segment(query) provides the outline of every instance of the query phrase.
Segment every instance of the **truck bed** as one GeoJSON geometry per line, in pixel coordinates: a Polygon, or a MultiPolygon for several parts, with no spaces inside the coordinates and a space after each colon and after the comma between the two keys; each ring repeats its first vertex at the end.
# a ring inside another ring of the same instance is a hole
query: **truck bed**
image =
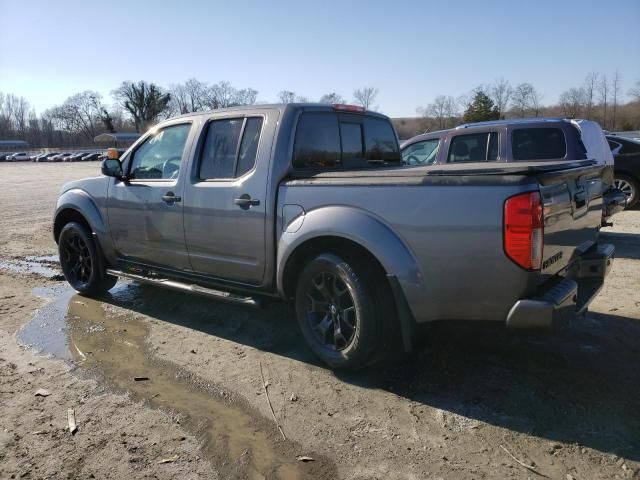
{"type": "MultiPolygon", "coordinates": [[[[451,319],[504,320],[510,308],[518,299],[534,295],[540,285],[568,268],[577,255],[595,244],[601,220],[602,202],[601,168],[589,160],[570,162],[536,162],[504,164],[466,164],[424,167],[384,168],[356,171],[327,171],[311,175],[294,174],[280,185],[279,205],[300,205],[307,216],[315,210],[330,208],[333,221],[338,222],[347,209],[356,209],[375,219],[397,235],[415,258],[419,268],[415,278],[425,279],[423,288],[414,287],[421,282],[407,279],[404,288],[415,317],[420,321],[451,319]],[[503,213],[505,200],[515,194],[536,190],[540,191],[544,209],[544,246],[542,271],[526,272],[506,256],[503,249],[503,213]],[[340,187],[340,195],[333,191],[340,187]]],[[[373,238],[358,238],[362,242],[374,243],[373,238]]]]}

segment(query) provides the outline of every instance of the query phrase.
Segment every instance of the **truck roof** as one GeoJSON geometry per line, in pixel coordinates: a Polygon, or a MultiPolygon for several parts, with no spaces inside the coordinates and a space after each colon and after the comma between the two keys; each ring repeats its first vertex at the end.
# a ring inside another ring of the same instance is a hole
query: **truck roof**
{"type": "Polygon", "coordinates": [[[495,125],[514,124],[546,123],[569,122],[569,119],[548,117],[536,117],[532,118],[526,118],[510,119],[496,120],[480,122],[475,122],[462,124],[454,128],[456,129],[461,129],[475,127],[479,127],[495,125]]]}
{"type": "Polygon", "coordinates": [[[237,112],[243,112],[267,108],[272,109],[276,109],[283,113],[287,110],[302,109],[325,109],[329,111],[343,111],[347,113],[364,114],[376,116],[383,118],[389,118],[378,112],[368,110],[364,110],[360,112],[356,112],[340,108],[345,105],[340,105],[321,103],[288,103],[286,104],[259,104],[231,107],[183,114],[172,118],[181,118],[205,116],[214,113],[237,112]]]}

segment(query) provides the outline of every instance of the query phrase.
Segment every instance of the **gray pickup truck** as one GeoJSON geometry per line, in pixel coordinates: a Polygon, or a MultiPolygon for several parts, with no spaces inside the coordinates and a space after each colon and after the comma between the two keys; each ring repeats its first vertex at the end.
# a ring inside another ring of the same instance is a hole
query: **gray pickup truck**
{"type": "Polygon", "coordinates": [[[66,183],[55,208],[53,235],[58,244],[62,269],[71,286],[84,295],[107,291],[122,277],[254,306],[267,296],[293,302],[301,332],[313,351],[332,368],[359,368],[379,360],[398,343],[411,352],[419,325],[438,320],[495,320],[514,328],[547,327],[559,319],[583,312],[601,287],[613,261],[614,247],[597,242],[603,207],[603,167],[590,159],[515,163],[470,163],[428,166],[404,166],[395,132],[387,116],[344,105],[293,104],[241,107],[181,116],[161,123],[138,140],[122,157],[103,161],[102,176],[66,183]]]}

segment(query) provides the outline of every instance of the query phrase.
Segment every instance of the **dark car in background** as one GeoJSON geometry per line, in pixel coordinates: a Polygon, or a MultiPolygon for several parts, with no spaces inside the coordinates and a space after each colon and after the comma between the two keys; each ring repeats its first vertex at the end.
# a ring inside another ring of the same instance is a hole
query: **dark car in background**
{"type": "Polygon", "coordinates": [[[86,154],[85,152],[81,158],[82,161],[93,161],[98,160],[101,154],[98,152],[93,152],[86,154]]]}
{"type": "Polygon", "coordinates": [[[39,155],[36,156],[33,160],[33,161],[38,162],[46,162],[53,156],[57,154],[54,152],[50,152],[48,153],[43,153],[39,155]]]}
{"type": "Polygon", "coordinates": [[[63,153],[59,153],[48,158],[49,161],[54,162],[60,162],[62,161],[64,157],[71,155],[71,153],[69,152],[65,152],[63,153]]]}
{"type": "Polygon", "coordinates": [[[88,153],[86,152],[77,152],[63,159],[65,161],[69,161],[74,162],[81,161],[84,156],[88,153]]]}
{"type": "Polygon", "coordinates": [[[623,191],[627,197],[627,208],[631,208],[637,205],[640,199],[640,141],[635,140],[615,135],[607,135],[607,140],[614,157],[614,183],[615,187],[623,191]]]}

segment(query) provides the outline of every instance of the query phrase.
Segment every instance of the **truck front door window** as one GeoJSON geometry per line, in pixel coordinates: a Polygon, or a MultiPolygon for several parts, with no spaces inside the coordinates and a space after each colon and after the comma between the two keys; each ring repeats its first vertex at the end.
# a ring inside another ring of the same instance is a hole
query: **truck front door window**
{"type": "Polygon", "coordinates": [[[191,126],[190,124],[181,124],[167,127],[154,134],[138,147],[133,153],[129,177],[131,180],[162,179],[174,179],[178,177],[184,149],[191,126]]]}

